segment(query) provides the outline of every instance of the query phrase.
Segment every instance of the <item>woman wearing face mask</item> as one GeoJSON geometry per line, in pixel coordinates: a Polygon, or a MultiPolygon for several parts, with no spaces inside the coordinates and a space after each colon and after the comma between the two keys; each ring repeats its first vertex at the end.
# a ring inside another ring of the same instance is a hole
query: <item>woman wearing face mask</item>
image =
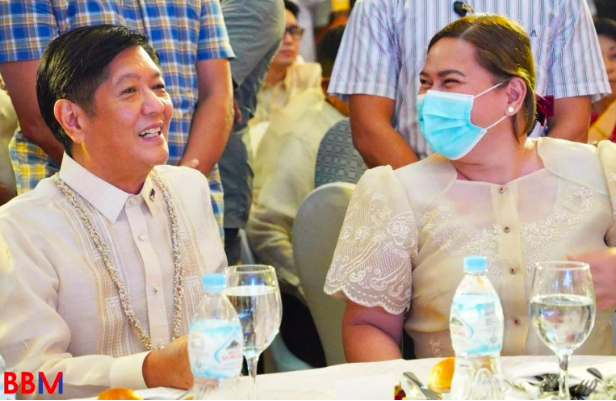
{"type": "MultiPolygon", "coordinates": [[[[551,354],[534,332],[528,317],[528,300],[536,261],[566,260],[568,256],[590,251],[601,252],[616,244],[616,228],[610,203],[616,192],[616,185],[605,178],[616,172],[616,145],[604,141],[598,148],[549,138],[527,139],[535,120],[534,69],[529,38],[521,26],[504,17],[477,15],[458,20],[441,30],[431,41],[425,66],[421,74],[421,88],[418,106],[420,129],[436,154],[420,162],[395,170],[387,166],[369,170],[358,184],[348,209],[325,286],[325,292],[348,301],[343,323],[343,339],[347,361],[370,361],[401,358],[399,344],[403,328],[411,335],[417,357],[441,357],[453,355],[449,331],[449,310],[454,293],[463,276],[463,257],[470,255],[487,256],[489,264],[488,277],[499,293],[505,316],[503,355],[551,354]]],[[[616,302],[597,290],[599,312],[593,332],[578,352],[582,354],[615,354],[611,336],[610,314],[616,302]]]]}
{"type": "Polygon", "coordinates": [[[611,85],[612,95],[608,96],[593,104],[591,123],[591,127],[589,133],[589,143],[594,143],[600,140],[609,139],[616,142],[616,21],[609,19],[600,19],[595,21],[595,28],[597,32],[600,45],[607,74],[611,85]]]}

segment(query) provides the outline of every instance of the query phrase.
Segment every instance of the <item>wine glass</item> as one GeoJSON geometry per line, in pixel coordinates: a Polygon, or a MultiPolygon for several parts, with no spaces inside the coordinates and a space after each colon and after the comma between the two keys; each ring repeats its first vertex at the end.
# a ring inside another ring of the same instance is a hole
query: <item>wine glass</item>
{"type": "Polygon", "coordinates": [[[278,333],[282,316],[282,306],[278,282],[275,270],[272,266],[260,265],[239,265],[225,268],[224,272],[227,276],[227,288],[225,293],[237,312],[241,323],[244,336],[244,356],[247,362],[248,371],[252,379],[250,398],[256,400],[256,383],[257,367],[259,356],[271,343],[278,333]]]}
{"type": "Polygon", "coordinates": [[[595,322],[596,306],[594,288],[589,265],[585,263],[575,262],[555,262],[538,262],[534,276],[530,304],[530,316],[534,329],[542,340],[558,357],[560,370],[559,387],[559,399],[570,399],[568,369],[569,359],[572,353],[583,344],[591,332],[595,322]]]}

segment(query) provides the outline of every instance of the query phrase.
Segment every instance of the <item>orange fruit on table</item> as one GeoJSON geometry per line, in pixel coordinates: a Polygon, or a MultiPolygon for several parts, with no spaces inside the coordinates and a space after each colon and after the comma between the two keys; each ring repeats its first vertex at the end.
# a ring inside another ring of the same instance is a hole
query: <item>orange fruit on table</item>
{"type": "Polygon", "coordinates": [[[98,395],[98,400],[140,400],[144,399],[140,397],[139,394],[132,390],[131,389],[118,387],[119,388],[114,388],[107,390],[98,395]]]}
{"type": "Polygon", "coordinates": [[[433,366],[429,374],[428,381],[428,387],[434,391],[438,393],[445,392],[450,390],[454,371],[455,359],[454,357],[450,357],[442,360],[433,366]]]}

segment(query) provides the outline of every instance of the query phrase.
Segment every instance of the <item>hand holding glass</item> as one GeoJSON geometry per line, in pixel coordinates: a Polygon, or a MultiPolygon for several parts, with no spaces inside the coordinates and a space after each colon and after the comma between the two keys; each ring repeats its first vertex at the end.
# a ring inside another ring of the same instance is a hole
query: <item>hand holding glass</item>
{"type": "Polygon", "coordinates": [[[537,264],[533,282],[530,305],[530,316],[535,330],[544,343],[558,356],[560,369],[559,394],[559,399],[570,399],[568,376],[568,365],[571,354],[584,343],[592,330],[595,321],[596,307],[594,289],[589,264],[574,262],[542,262],[537,264]]]}
{"type": "Polygon", "coordinates": [[[279,331],[282,315],[282,304],[276,274],[273,267],[262,265],[242,265],[227,267],[224,272],[227,276],[227,286],[226,295],[236,310],[241,322],[244,338],[244,355],[246,359],[249,373],[252,378],[251,399],[256,399],[256,385],[257,365],[260,354],[269,346],[279,331]]]}

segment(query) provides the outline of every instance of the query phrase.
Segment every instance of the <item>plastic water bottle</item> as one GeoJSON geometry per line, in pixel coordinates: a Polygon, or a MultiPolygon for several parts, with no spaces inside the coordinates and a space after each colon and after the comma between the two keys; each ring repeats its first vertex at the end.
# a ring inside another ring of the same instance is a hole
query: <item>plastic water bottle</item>
{"type": "Polygon", "coordinates": [[[194,399],[199,400],[211,398],[218,399],[229,398],[233,399],[238,398],[234,388],[239,384],[237,378],[241,373],[243,358],[243,337],[240,321],[236,312],[224,293],[226,286],[226,278],[224,274],[209,274],[203,276],[202,283],[204,296],[194,315],[189,328],[188,349],[190,365],[194,380],[193,393],[194,399]]]}
{"type": "Polygon", "coordinates": [[[450,329],[452,344],[456,356],[454,374],[451,393],[453,399],[462,400],[472,400],[503,399],[502,373],[500,363],[500,353],[502,348],[504,325],[504,318],[501,303],[496,291],[486,276],[487,266],[487,258],[477,256],[471,256],[464,259],[464,269],[465,275],[455,293],[451,307],[450,320],[450,329]]]}
{"type": "Polygon", "coordinates": [[[15,394],[5,394],[4,391],[4,374],[6,371],[6,365],[1,355],[0,356],[0,400],[14,400],[16,399],[15,394]]]}

